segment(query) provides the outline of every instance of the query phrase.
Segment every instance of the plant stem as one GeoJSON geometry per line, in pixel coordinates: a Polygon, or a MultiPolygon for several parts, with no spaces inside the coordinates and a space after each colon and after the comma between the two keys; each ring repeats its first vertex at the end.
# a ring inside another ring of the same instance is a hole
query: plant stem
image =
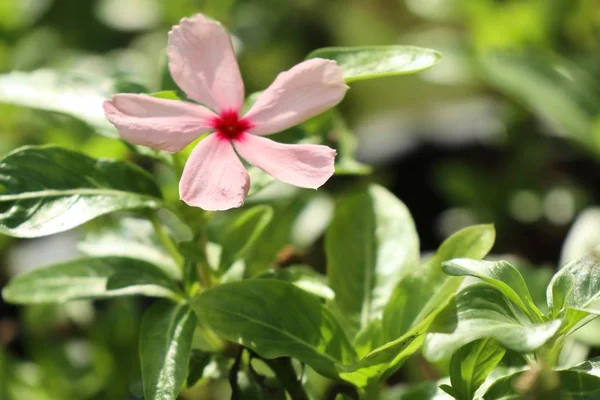
{"type": "Polygon", "coordinates": [[[309,398],[304,389],[301,380],[297,377],[290,358],[286,357],[271,359],[263,359],[273,371],[287,392],[290,396],[292,400],[308,400],[309,398]]]}
{"type": "Polygon", "coordinates": [[[155,231],[160,241],[165,248],[169,253],[179,267],[183,270],[184,264],[184,258],[179,252],[174,242],[166,231],[161,223],[158,218],[156,213],[153,213],[149,216],[155,231]]]}
{"type": "Polygon", "coordinates": [[[564,335],[560,336],[550,343],[550,348],[546,356],[545,361],[550,368],[554,368],[558,367],[560,354],[563,348],[564,341],[565,337],[564,335]]]}

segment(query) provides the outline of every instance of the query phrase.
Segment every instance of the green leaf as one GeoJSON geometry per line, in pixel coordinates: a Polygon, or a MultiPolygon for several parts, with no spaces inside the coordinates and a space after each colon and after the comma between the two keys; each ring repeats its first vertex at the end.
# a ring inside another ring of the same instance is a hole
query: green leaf
{"type": "Polygon", "coordinates": [[[301,252],[308,248],[322,235],[333,212],[330,197],[321,192],[310,191],[295,192],[294,195],[277,202],[273,202],[274,216],[262,234],[260,241],[260,246],[253,246],[246,257],[246,276],[253,276],[267,270],[275,264],[279,255],[287,250],[295,252],[301,252]],[[318,218],[311,217],[316,210],[318,218]]]}
{"type": "MultiPolygon", "coordinates": [[[[381,338],[376,338],[380,333],[375,329],[376,336],[370,341],[358,335],[356,341],[361,354],[368,350],[364,344],[376,344],[380,342],[387,342],[372,350],[355,365],[345,368],[344,379],[360,387],[377,385],[379,381],[393,374],[409,356],[415,353],[422,346],[427,329],[436,316],[449,301],[462,279],[449,277],[442,272],[441,261],[461,255],[476,257],[484,257],[494,243],[494,230],[492,225],[480,225],[464,229],[454,234],[443,243],[436,254],[425,264],[418,268],[411,270],[409,274],[403,277],[394,291],[394,295],[387,304],[383,316],[381,338]],[[451,280],[459,280],[456,284],[451,280]]],[[[360,333],[364,334],[374,327],[379,321],[375,320],[360,333]]]]}
{"type": "Polygon", "coordinates": [[[318,298],[289,283],[272,279],[252,279],[232,283],[224,284],[200,293],[194,300],[192,305],[201,322],[226,339],[248,347],[263,357],[268,359],[287,356],[295,358],[307,364],[323,375],[334,379],[338,376],[336,365],[353,363],[356,356],[341,327],[330,311],[326,309],[318,298]]]}
{"type": "Polygon", "coordinates": [[[441,55],[437,52],[430,49],[412,46],[399,46],[374,46],[352,47],[333,47],[318,49],[309,54],[306,58],[322,58],[334,60],[343,70],[344,78],[346,82],[378,78],[388,76],[402,75],[416,73],[430,68],[440,61],[441,55]]]}
{"type": "Polygon", "coordinates": [[[0,232],[12,236],[29,238],[42,236],[64,231],[84,223],[98,216],[116,211],[157,208],[161,206],[161,195],[160,190],[151,176],[140,168],[127,162],[102,159],[93,159],[76,152],[53,146],[25,147],[15,150],[0,161],[0,187],[4,186],[5,191],[0,194],[0,232]]]}
{"type": "Polygon", "coordinates": [[[441,387],[449,386],[441,383],[444,382],[448,382],[447,378],[443,379],[438,381],[431,381],[408,385],[398,385],[394,387],[386,389],[382,392],[381,400],[452,400],[453,397],[445,393],[441,387]]]}
{"type": "Polygon", "coordinates": [[[294,265],[282,269],[266,271],[258,275],[257,278],[266,279],[277,279],[291,283],[308,292],[327,300],[334,300],[335,294],[332,289],[328,286],[326,277],[308,266],[294,265]]]}
{"type": "Polygon", "coordinates": [[[477,390],[483,383],[488,375],[498,364],[502,359],[506,351],[494,339],[482,339],[470,343],[462,347],[452,355],[450,363],[450,375],[452,387],[452,393],[444,389],[448,393],[452,395],[457,399],[462,399],[469,400],[473,399],[477,390]],[[459,394],[458,398],[455,394],[459,394]]]}
{"type": "Polygon", "coordinates": [[[509,300],[496,288],[487,284],[475,284],[464,289],[456,295],[455,299],[437,318],[427,335],[423,351],[426,358],[431,361],[437,361],[450,358],[452,354],[462,346],[475,340],[486,338],[495,338],[504,348],[523,353],[530,353],[539,348],[553,337],[561,326],[563,320],[557,319],[544,323],[534,324],[525,322],[523,318],[516,314],[509,300]]]}
{"type": "Polygon", "coordinates": [[[99,133],[114,138],[118,137],[116,130],[105,117],[102,105],[113,93],[119,92],[116,81],[103,77],[70,72],[62,72],[51,70],[39,70],[32,72],[12,72],[8,74],[0,75],[0,102],[66,114],[79,119],[87,123],[99,133]]]}
{"type": "Polygon", "coordinates": [[[458,231],[444,241],[432,258],[418,268],[416,268],[400,281],[384,310],[383,321],[384,335],[387,341],[393,340],[403,335],[413,326],[421,321],[433,312],[441,310],[457,290],[463,279],[456,277],[450,277],[442,272],[442,262],[457,257],[466,257],[474,259],[483,258],[492,248],[495,238],[495,231],[493,225],[476,225],[458,231]]]}
{"type": "Polygon", "coordinates": [[[138,218],[122,218],[101,226],[97,229],[87,233],[83,241],[78,243],[78,249],[86,255],[98,257],[105,256],[118,256],[144,260],[157,266],[166,274],[176,280],[181,280],[181,270],[157,238],[152,223],[147,220],[138,218]]]}
{"type": "Polygon", "coordinates": [[[340,372],[340,377],[360,388],[364,389],[379,385],[380,381],[390,376],[408,357],[416,352],[422,346],[427,328],[432,321],[435,315],[431,315],[408,331],[405,335],[378,347],[367,354],[356,363],[352,365],[344,366],[339,366],[340,372]]]}
{"type": "Polygon", "coordinates": [[[212,354],[210,353],[195,349],[192,349],[188,368],[189,372],[187,379],[187,387],[192,387],[203,377],[206,367],[211,363],[212,359],[212,354]]]}
{"type": "Polygon", "coordinates": [[[2,294],[5,301],[19,304],[56,303],[79,299],[92,299],[133,295],[142,295],[177,298],[176,289],[165,274],[153,265],[144,261],[122,257],[105,257],[101,258],[83,258],[57,264],[34,270],[14,278],[4,287],[2,294]],[[108,282],[114,275],[113,287],[108,288],[108,282]]]}
{"type": "Polygon", "coordinates": [[[543,320],[542,314],[533,301],[528,288],[522,276],[516,268],[506,261],[482,261],[467,259],[455,259],[443,264],[443,269],[445,273],[455,276],[472,276],[480,279],[496,287],[509,299],[532,319],[539,321],[543,320]]]}
{"type": "Polygon", "coordinates": [[[580,259],[569,262],[558,271],[550,282],[547,291],[548,306],[551,311],[552,318],[565,318],[567,322],[561,331],[566,332],[589,314],[600,314],[600,278],[600,248],[597,247],[586,256],[580,259]]]}
{"type": "Polygon", "coordinates": [[[196,321],[196,317],[187,303],[177,305],[166,302],[158,302],[149,309],[144,316],[140,331],[140,356],[144,395],[145,400],[175,400],[178,395],[187,376],[188,364],[190,357],[192,339],[196,321]]]}
{"type": "Polygon", "coordinates": [[[569,60],[555,56],[535,54],[528,51],[520,54],[510,53],[487,53],[479,60],[484,78],[494,87],[523,104],[538,116],[557,129],[559,134],[570,137],[585,145],[585,150],[594,149],[598,155],[598,142],[594,140],[593,129],[594,120],[600,111],[600,88],[594,77],[569,60]]]}
{"type": "Polygon", "coordinates": [[[273,210],[270,206],[264,205],[260,205],[248,209],[228,211],[216,214],[211,219],[207,227],[207,234],[210,241],[219,244],[222,248],[219,266],[220,271],[224,272],[236,261],[245,257],[257,242],[273,217],[273,210]]]}
{"type": "Polygon", "coordinates": [[[600,361],[596,358],[582,363],[568,369],[553,371],[548,371],[537,369],[532,369],[515,373],[498,379],[491,385],[483,396],[483,400],[515,400],[525,398],[532,398],[592,400],[600,398],[600,361]]]}
{"type": "Polygon", "coordinates": [[[372,321],[381,317],[385,307],[396,285],[409,269],[417,266],[419,262],[419,249],[418,238],[411,216],[405,205],[392,194],[380,186],[373,185],[341,199],[325,237],[325,247],[328,260],[327,273],[330,285],[336,294],[335,303],[347,320],[351,337],[372,321]]]}

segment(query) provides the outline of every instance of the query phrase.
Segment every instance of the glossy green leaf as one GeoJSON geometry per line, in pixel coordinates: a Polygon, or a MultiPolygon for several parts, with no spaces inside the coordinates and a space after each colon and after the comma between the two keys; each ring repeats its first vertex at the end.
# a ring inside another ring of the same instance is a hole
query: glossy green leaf
{"type": "Polygon", "coordinates": [[[418,238],[411,216],[405,205],[392,194],[380,186],[372,185],[362,190],[342,198],[336,208],[334,217],[326,233],[325,244],[328,262],[327,271],[329,282],[336,295],[335,302],[347,321],[351,337],[372,321],[381,317],[385,306],[398,282],[410,269],[419,266],[419,249],[418,238]]]}
{"type": "Polygon", "coordinates": [[[78,249],[87,255],[99,257],[106,256],[120,256],[143,260],[156,265],[168,275],[174,279],[181,279],[181,270],[159,241],[152,225],[148,220],[137,218],[120,218],[118,221],[113,221],[87,233],[84,239],[78,243],[78,249]]]}
{"type": "Polygon", "coordinates": [[[556,334],[562,323],[559,318],[548,322],[536,324],[527,322],[516,314],[509,300],[496,288],[487,284],[475,284],[464,289],[456,295],[455,300],[439,315],[427,335],[423,351],[428,360],[435,361],[446,359],[462,346],[476,340],[486,338],[495,338],[504,348],[523,353],[532,352],[542,346],[556,334]]]}
{"type": "Polygon", "coordinates": [[[336,364],[353,364],[356,356],[341,327],[332,314],[323,306],[320,299],[289,283],[273,279],[253,279],[224,284],[200,293],[194,300],[192,304],[201,322],[226,339],[244,345],[267,359],[286,356],[298,359],[327,377],[337,378],[336,364]]]}
{"type": "Polygon", "coordinates": [[[444,389],[458,400],[469,400],[473,399],[477,390],[483,383],[488,375],[498,364],[502,359],[506,351],[494,339],[482,339],[470,343],[462,347],[451,356],[450,367],[451,391],[444,389]]]}
{"type": "Polygon", "coordinates": [[[600,301],[600,249],[596,248],[586,256],[580,259],[569,262],[558,271],[553,278],[548,287],[547,292],[548,305],[553,318],[566,318],[567,322],[562,331],[566,331],[574,326],[578,322],[585,318],[589,314],[600,314],[600,308],[598,304],[600,301]]]}
{"type": "Polygon", "coordinates": [[[270,206],[264,205],[260,205],[248,209],[228,211],[214,215],[207,226],[207,231],[209,240],[221,246],[221,253],[219,265],[219,270],[224,271],[228,268],[236,261],[243,258],[250,252],[252,248],[258,241],[273,217],[273,210],[270,206]]]}
{"type": "Polygon", "coordinates": [[[126,90],[117,86],[117,81],[103,77],[50,70],[39,70],[32,72],[13,72],[0,76],[0,102],[66,114],[79,119],[87,123],[97,131],[106,136],[117,138],[117,131],[105,117],[102,104],[114,93],[126,90]]]}
{"type": "Polygon", "coordinates": [[[356,363],[348,366],[340,366],[340,377],[360,388],[364,389],[378,385],[380,381],[388,377],[399,368],[408,357],[418,351],[422,345],[427,328],[432,321],[435,315],[431,315],[413,327],[403,336],[382,345],[369,352],[356,363]]]}
{"type": "Polygon", "coordinates": [[[343,70],[345,82],[351,82],[360,80],[373,79],[387,76],[404,75],[419,72],[430,68],[440,61],[441,55],[437,52],[430,49],[412,46],[373,46],[351,47],[333,47],[318,49],[309,54],[307,58],[322,58],[335,60],[343,70]]]}
{"type": "Polygon", "coordinates": [[[145,314],[141,326],[139,347],[144,394],[145,400],[175,400],[178,395],[187,376],[193,334],[196,323],[196,316],[187,304],[174,304],[166,302],[160,302],[153,305],[145,314]]]}
{"type": "Polygon", "coordinates": [[[0,193],[0,233],[18,237],[35,237],[48,235],[70,229],[101,215],[116,211],[127,210],[157,208],[161,206],[161,195],[160,190],[151,176],[140,168],[127,162],[102,159],[93,159],[76,152],[53,146],[25,147],[15,150],[0,161],[0,187],[4,186],[4,192],[0,193]]]}
{"type": "Polygon", "coordinates": [[[568,369],[560,370],[554,372],[548,371],[533,370],[521,371],[498,379],[491,385],[483,396],[483,400],[515,400],[525,398],[568,399],[577,400],[592,400],[600,398],[600,362],[596,359],[591,359],[568,369]]]}
{"type": "Polygon", "coordinates": [[[295,265],[274,271],[273,270],[264,272],[257,276],[257,278],[270,279],[277,279],[291,283],[304,290],[315,295],[328,300],[334,300],[335,294],[332,289],[328,286],[326,277],[308,266],[296,265],[295,265]]]}
{"type": "Polygon", "coordinates": [[[104,257],[102,258],[83,258],[57,264],[34,270],[14,278],[4,287],[2,294],[5,301],[22,304],[55,303],[79,299],[93,299],[120,296],[137,295],[146,295],[160,297],[170,297],[177,298],[176,289],[165,274],[155,266],[144,261],[122,257],[104,257]],[[109,288],[107,284],[115,276],[113,283],[115,287],[109,288]]]}
{"type": "Polygon", "coordinates": [[[445,273],[455,276],[472,276],[480,279],[498,288],[501,292],[524,312],[534,320],[543,321],[542,314],[533,301],[528,288],[522,276],[516,268],[506,261],[483,261],[468,259],[454,259],[443,264],[443,269],[445,273]]]}
{"type": "Polygon", "coordinates": [[[481,259],[488,253],[494,244],[495,234],[493,225],[476,225],[458,231],[444,241],[432,258],[419,267],[414,269],[400,281],[384,310],[383,319],[384,336],[389,342],[405,334],[410,328],[424,319],[430,314],[443,308],[458,288],[463,279],[458,277],[450,277],[442,272],[442,262],[458,257],[466,257],[474,259],[481,259]]]}

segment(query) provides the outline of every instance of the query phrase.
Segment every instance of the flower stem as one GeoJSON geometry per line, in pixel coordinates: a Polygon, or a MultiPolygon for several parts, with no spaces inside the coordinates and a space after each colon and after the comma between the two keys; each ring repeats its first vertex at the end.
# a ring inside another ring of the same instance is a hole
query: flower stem
{"type": "Polygon", "coordinates": [[[179,252],[174,242],[166,231],[161,223],[158,218],[156,213],[153,213],[149,216],[154,229],[160,241],[179,267],[183,270],[184,264],[184,258],[179,252]]]}

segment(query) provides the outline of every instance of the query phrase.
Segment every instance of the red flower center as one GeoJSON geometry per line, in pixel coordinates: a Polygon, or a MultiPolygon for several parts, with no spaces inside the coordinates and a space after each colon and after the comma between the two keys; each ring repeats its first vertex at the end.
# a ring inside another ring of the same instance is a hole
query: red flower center
{"type": "Polygon", "coordinates": [[[224,139],[231,140],[235,139],[252,127],[251,122],[244,118],[239,118],[238,112],[230,110],[226,110],[221,112],[220,116],[214,118],[210,123],[220,137],[224,139]]]}

